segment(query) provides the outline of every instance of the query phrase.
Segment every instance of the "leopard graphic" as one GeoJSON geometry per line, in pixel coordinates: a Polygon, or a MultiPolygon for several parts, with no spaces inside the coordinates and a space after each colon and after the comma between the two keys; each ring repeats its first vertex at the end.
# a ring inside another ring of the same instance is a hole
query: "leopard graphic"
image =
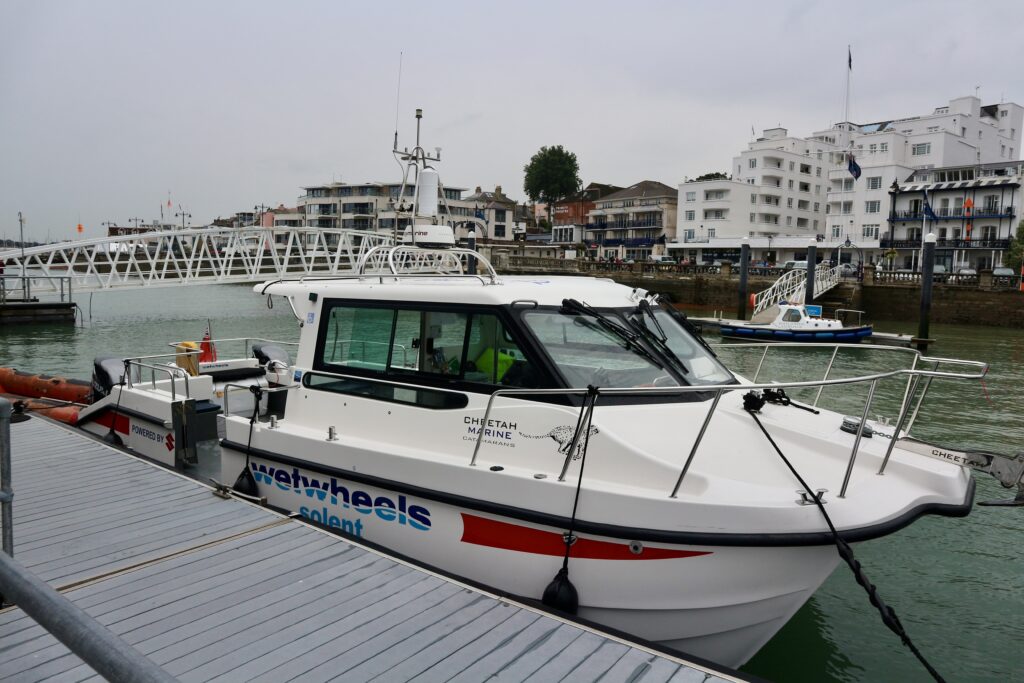
{"type": "MultiPolygon", "coordinates": [[[[526,434],[520,431],[520,436],[532,439],[539,439],[550,438],[559,444],[558,452],[563,455],[567,455],[572,444],[573,436],[575,432],[575,427],[570,425],[561,425],[553,428],[547,433],[539,435],[526,434]]],[[[576,460],[580,458],[582,454],[583,443],[586,437],[582,435],[576,447],[576,451],[571,459],[576,460]]],[[[588,436],[593,436],[599,433],[598,427],[590,426],[588,436]]]]}

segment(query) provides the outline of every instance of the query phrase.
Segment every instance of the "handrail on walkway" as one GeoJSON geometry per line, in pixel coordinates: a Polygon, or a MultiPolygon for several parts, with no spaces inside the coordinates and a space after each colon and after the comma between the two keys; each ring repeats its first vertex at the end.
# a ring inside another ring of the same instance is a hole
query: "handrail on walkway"
{"type": "Polygon", "coordinates": [[[2,513],[2,526],[3,550],[0,554],[0,607],[7,600],[11,601],[99,674],[111,681],[130,681],[142,683],[173,683],[176,679],[61,594],[13,559],[13,538],[10,423],[12,411],[10,402],[0,396],[0,509],[2,513]]]}

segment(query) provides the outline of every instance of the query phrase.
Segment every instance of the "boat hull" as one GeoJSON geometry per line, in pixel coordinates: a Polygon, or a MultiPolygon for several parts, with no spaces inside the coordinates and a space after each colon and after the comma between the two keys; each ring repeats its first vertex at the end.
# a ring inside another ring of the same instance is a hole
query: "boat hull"
{"type": "MultiPolygon", "coordinates": [[[[834,548],[827,545],[779,546],[691,545],[649,542],[580,533],[570,552],[569,575],[580,596],[579,616],[635,636],[730,666],[742,665],[781,627],[829,575],[839,561],[834,548]]],[[[253,473],[260,493],[274,507],[296,513],[310,521],[382,547],[430,567],[517,596],[538,601],[563,562],[565,529],[422,497],[356,478],[348,479],[342,473],[277,461],[263,453],[246,461],[245,454],[226,446],[222,456],[223,476],[230,482],[247,466],[253,473]]]]}
{"type": "Polygon", "coordinates": [[[828,329],[801,330],[779,329],[766,326],[758,326],[732,325],[723,323],[720,327],[720,333],[723,337],[748,339],[760,341],[776,341],[822,343],[858,343],[872,334],[872,326],[849,327],[828,329]]]}

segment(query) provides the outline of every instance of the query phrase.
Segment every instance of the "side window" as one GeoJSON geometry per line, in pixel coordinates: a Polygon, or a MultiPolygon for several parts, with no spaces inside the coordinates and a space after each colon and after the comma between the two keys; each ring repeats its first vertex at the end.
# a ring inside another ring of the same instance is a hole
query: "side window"
{"type": "Polygon", "coordinates": [[[388,361],[391,333],[394,316],[394,310],[350,307],[334,307],[329,312],[321,361],[325,364],[384,372],[388,361]]]}
{"type": "Polygon", "coordinates": [[[523,388],[536,388],[540,386],[538,374],[509,334],[499,319],[493,314],[473,314],[466,351],[465,380],[474,382],[523,388]]]}
{"type": "Polygon", "coordinates": [[[389,371],[407,371],[412,370],[456,378],[462,376],[463,349],[469,315],[460,312],[399,310],[396,319],[393,349],[389,371]]]}
{"type": "Polygon", "coordinates": [[[784,314],[783,320],[789,322],[799,322],[801,319],[801,315],[799,310],[795,309],[791,309],[784,314]]]}

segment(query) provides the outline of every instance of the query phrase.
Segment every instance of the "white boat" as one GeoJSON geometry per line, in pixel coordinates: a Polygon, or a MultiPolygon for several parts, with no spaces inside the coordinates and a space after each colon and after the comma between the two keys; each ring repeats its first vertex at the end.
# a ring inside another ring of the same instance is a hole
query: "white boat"
{"type": "Polygon", "coordinates": [[[821,317],[821,307],[788,303],[784,301],[777,304],[774,318],[767,321],[741,321],[721,320],[720,325],[720,333],[722,337],[803,342],[823,342],[856,343],[872,335],[872,326],[859,323],[860,311],[846,311],[858,314],[858,325],[848,325],[839,319],[830,319],[821,317]]]}
{"type": "Polygon", "coordinates": [[[908,369],[839,380],[818,379],[787,385],[755,384],[731,372],[668,306],[644,291],[588,277],[503,277],[469,249],[424,247],[454,241],[436,221],[429,161],[418,143],[400,156],[419,172],[420,187],[406,244],[369,253],[354,276],[277,281],[256,287],[258,294],[286,297],[303,326],[294,367],[296,385],[267,389],[287,399],[274,418],[253,421],[227,395],[221,479],[306,519],[454,575],[524,598],[535,599],[636,636],[732,666],[743,664],[795,613],[840,562],[823,510],[846,541],[864,541],[897,531],[925,514],[965,516],[973,503],[974,483],[966,466],[904,449],[895,439],[909,431],[932,378],[978,379],[987,366],[971,361],[942,361],[944,368],[923,370],[917,352],[880,346],[871,353],[906,353],[915,359],[908,369]],[[869,421],[870,397],[859,421],[827,410],[801,411],[785,400],[752,408],[783,386],[868,385],[899,379],[908,387],[894,428],[869,421]],[[759,423],[809,485],[805,489],[774,449],[759,423]]]}

